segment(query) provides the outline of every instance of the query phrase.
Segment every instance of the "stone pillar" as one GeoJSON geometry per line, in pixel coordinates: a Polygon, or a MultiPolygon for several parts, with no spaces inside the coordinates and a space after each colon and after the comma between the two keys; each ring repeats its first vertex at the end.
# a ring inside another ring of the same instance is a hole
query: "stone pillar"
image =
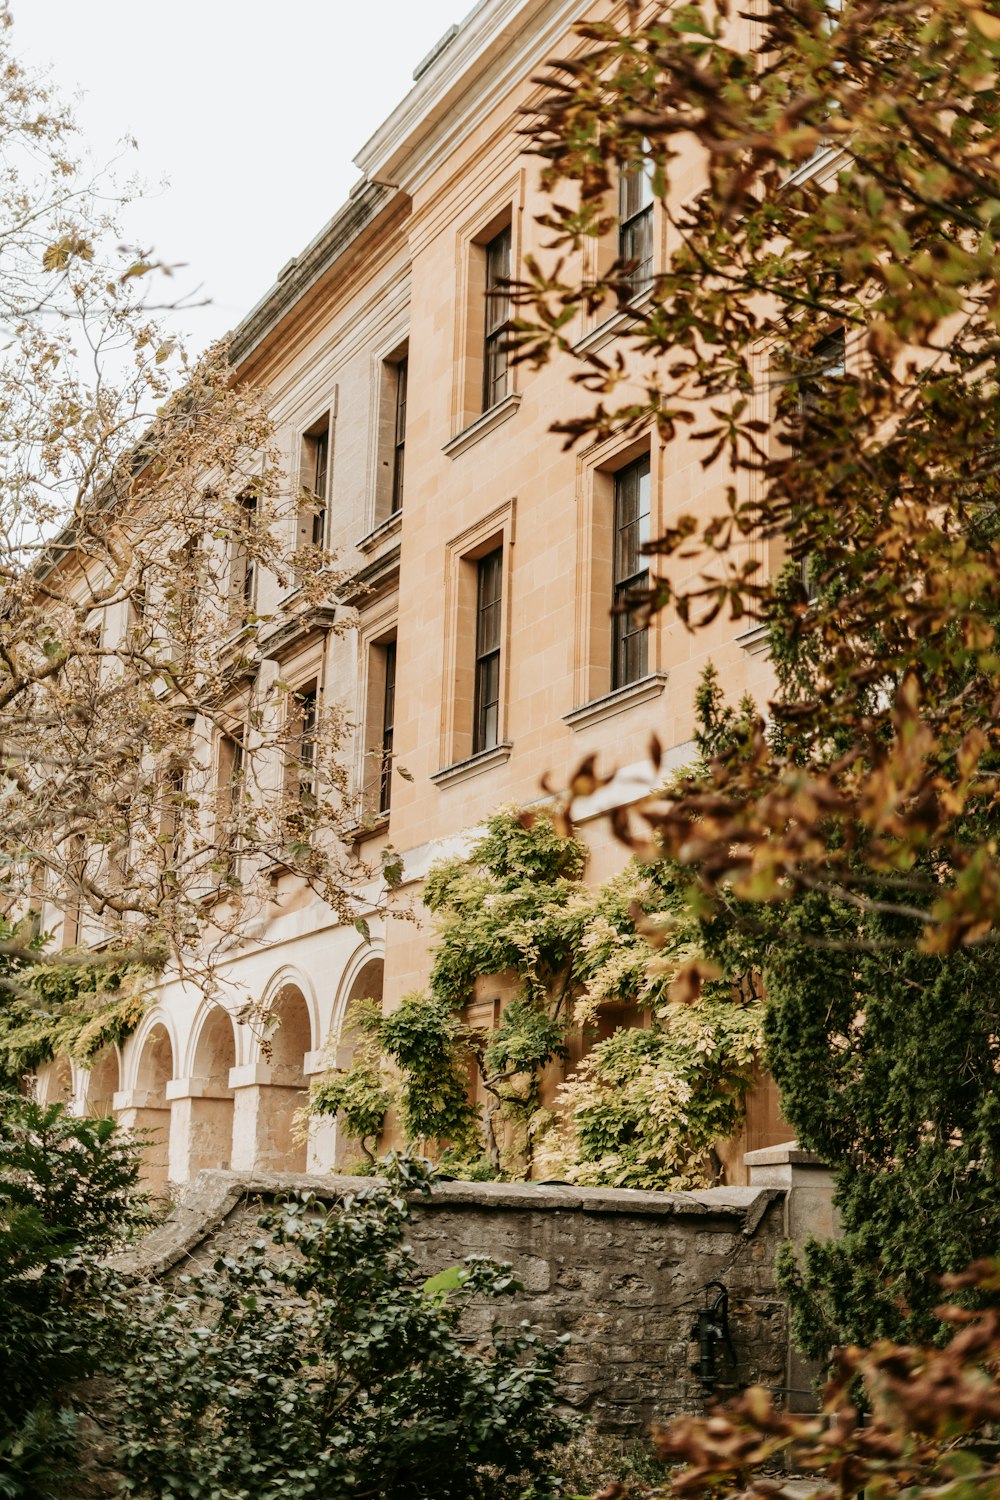
{"type": "MultiPolygon", "coordinates": [[[[310,1173],[325,1173],[335,1170],[337,1164],[338,1128],[336,1120],[330,1117],[310,1117],[308,1127],[306,1170],[310,1173]]],[[[330,1065],[330,1059],[324,1048],[305,1053],[303,1068],[307,1084],[310,1079],[327,1071],[330,1065]]],[[[337,1066],[341,1065],[338,1058],[337,1066]]]]}
{"type": "Polygon", "coordinates": [[[121,1130],[146,1135],[143,1142],[141,1180],[147,1188],[159,1193],[166,1189],[169,1178],[169,1153],[171,1112],[160,1094],[141,1090],[125,1090],[116,1092],[113,1097],[113,1108],[121,1130]]]}
{"type": "MultiPolygon", "coordinates": [[[[834,1183],[832,1172],[818,1157],[792,1142],[745,1153],[744,1163],[749,1172],[750,1186],[754,1188],[778,1188],[784,1190],[784,1232],[786,1238],[799,1252],[809,1237],[824,1240],[838,1237],[839,1217],[833,1202],[834,1183]]],[[[818,1362],[806,1360],[789,1342],[786,1379],[788,1408],[793,1411],[815,1411],[818,1403],[812,1389],[820,1369],[818,1362]]]]}
{"type": "Polygon", "coordinates": [[[253,1063],[229,1069],[229,1085],[234,1091],[232,1170],[241,1172],[264,1171],[303,1171],[305,1166],[305,1144],[297,1139],[294,1117],[306,1100],[302,1085],[281,1084],[273,1082],[274,1069],[267,1063],[253,1063]]]}
{"type": "Polygon", "coordinates": [[[213,1091],[208,1079],[189,1077],[167,1081],[165,1093],[171,1108],[169,1164],[170,1181],[181,1183],[189,1182],[202,1169],[229,1169],[232,1155],[234,1103],[232,1093],[213,1091]]]}

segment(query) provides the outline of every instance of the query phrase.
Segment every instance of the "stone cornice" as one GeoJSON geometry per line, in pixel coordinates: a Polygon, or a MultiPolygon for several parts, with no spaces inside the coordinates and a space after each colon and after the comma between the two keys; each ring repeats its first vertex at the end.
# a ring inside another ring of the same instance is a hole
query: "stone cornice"
{"type": "Polygon", "coordinates": [[[398,187],[411,195],[509,91],[526,78],[549,55],[570,24],[587,12],[585,0],[481,0],[457,33],[426,70],[409,93],[358,153],[354,162],[370,181],[398,187]]]}
{"type": "Polygon", "coordinates": [[[352,247],[368,227],[392,206],[397,195],[390,187],[371,181],[358,183],[347,201],[309,245],[284,268],[276,283],[246,316],[230,336],[228,353],[231,364],[236,368],[249,358],[284,317],[296,307],[316,284],[352,247]]]}

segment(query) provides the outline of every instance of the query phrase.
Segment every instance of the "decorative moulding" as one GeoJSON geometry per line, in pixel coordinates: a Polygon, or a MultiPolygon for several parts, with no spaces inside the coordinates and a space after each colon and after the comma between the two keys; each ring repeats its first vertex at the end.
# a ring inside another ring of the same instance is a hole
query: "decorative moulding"
{"type": "Polygon", "coordinates": [[[488,410],[444,445],[442,451],[450,458],[455,458],[511,417],[516,411],[521,402],[521,393],[513,392],[488,410]]]}
{"type": "Polygon", "coordinates": [[[564,722],[575,731],[587,728],[661,695],[666,687],[667,675],[664,671],[650,674],[613,692],[573,709],[562,716],[564,722]]]}
{"type": "Polygon", "coordinates": [[[400,531],[402,524],[402,509],[390,515],[375,527],[355,544],[357,550],[367,554],[377,549],[382,543],[395,536],[400,531]]]}
{"type": "Polygon", "coordinates": [[[738,634],[735,638],[737,644],[751,657],[762,657],[768,655],[769,645],[769,628],[766,623],[759,623],[738,634]]]}
{"type": "Polygon", "coordinates": [[[652,305],[653,298],[651,290],[647,290],[627,307],[619,308],[578,339],[573,346],[573,352],[577,354],[585,354],[589,352],[599,352],[620,335],[641,327],[641,318],[636,316],[652,305]]]}
{"type": "Polygon", "coordinates": [[[431,775],[430,779],[437,787],[446,787],[492,769],[504,763],[509,759],[512,749],[512,742],[506,741],[496,746],[453,764],[431,775]]]}
{"type": "Polygon", "coordinates": [[[570,24],[581,17],[581,0],[481,0],[447,45],[428,65],[416,84],[353,159],[369,181],[398,186],[411,195],[491,113],[510,90],[536,69],[562,41],[570,24]]]}

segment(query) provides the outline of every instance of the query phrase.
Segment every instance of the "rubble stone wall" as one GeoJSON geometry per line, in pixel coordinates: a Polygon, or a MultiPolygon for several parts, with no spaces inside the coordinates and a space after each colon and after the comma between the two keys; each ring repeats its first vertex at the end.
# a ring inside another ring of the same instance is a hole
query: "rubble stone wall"
{"type": "MultiPolygon", "coordinates": [[[[415,1201],[410,1240],[422,1272],[431,1275],[475,1253],[509,1261],[525,1290],[501,1310],[504,1323],[526,1319],[546,1330],[571,1337],[560,1386],[564,1400],[606,1431],[631,1434],[675,1413],[703,1410],[704,1390],[692,1367],[699,1355],[692,1329],[708,1281],[720,1281],[728,1289],[735,1366],[720,1356],[724,1387],[785,1384],[787,1314],[774,1289],[775,1251],[785,1237],[785,1194],[777,1189],[735,1188],[676,1194],[580,1189],[559,1184],[437,1183],[429,1200],[415,1201]]],[[[118,1263],[136,1275],[158,1277],[205,1268],[220,1251],[231,1253],[260,1236],[256,1221],[262,1206],[285,1192],[307,1190],[328,1201],[364,1185],[364,1179],[203,1172],[181,1197],[169,1219],[118,1263]]],[[[466,1332],[473,1336],[497,1317],[497,1303],[470,1310],[466,1332]]]]}

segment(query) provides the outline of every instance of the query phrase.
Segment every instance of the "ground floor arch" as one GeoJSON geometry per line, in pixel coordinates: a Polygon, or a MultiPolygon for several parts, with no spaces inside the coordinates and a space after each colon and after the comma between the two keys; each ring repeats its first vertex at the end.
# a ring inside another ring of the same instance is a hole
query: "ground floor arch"
{"type": "Polygon", "coordinates": [[[148,1190],[156,1193],[166,1190],[169,1174],[170,1104],[167,1090],[174,1073],[174,1048],[166,1024],[155,1020],[136,1041],[138,1052],[134,1076],[134,1087],[120,1095],[119,1121],[122,1128],[143,1136],[141,1179],[148,1190]]]}
{"type": "Polygon", "coordinates": [[[190,1075],[174,1080],[170,1086],[171,1108],[170,1179],[179,1182],[188,1181],[204,1169],[230,1169],[232,1162],[234,1115],[234,1091],[229,1078],[236,1064],[236,1034],[232,1016],[222,1007],[214,1004],[206,1008],[197,1028],[190,1054],[190,1075]]]}
{"type": "Polygon", "coordinates": [[[109,1045],[100,1050],[89,1062],[84,1072],[83,1098],[85,1115],[94,1118],[105,1118],[114,1114],[115,1098],[121,1087],[120,1057],[116,1047],[109,1045]]]}
{"type": "Polygon", "coordinates": [[[300,1172],[306,1170],[307,1152],[304,1122],[299,1118],[307,1100],[305,1065],[313,1044],[312,1016],[302,988],[290,980],[282,984],[266,1007],[257,1046],[258,1059],[246,1067],[234,1069],[235,1095],[233,1135],[233,1167],[242,1171],[265,1170],[300,1172]]]}

